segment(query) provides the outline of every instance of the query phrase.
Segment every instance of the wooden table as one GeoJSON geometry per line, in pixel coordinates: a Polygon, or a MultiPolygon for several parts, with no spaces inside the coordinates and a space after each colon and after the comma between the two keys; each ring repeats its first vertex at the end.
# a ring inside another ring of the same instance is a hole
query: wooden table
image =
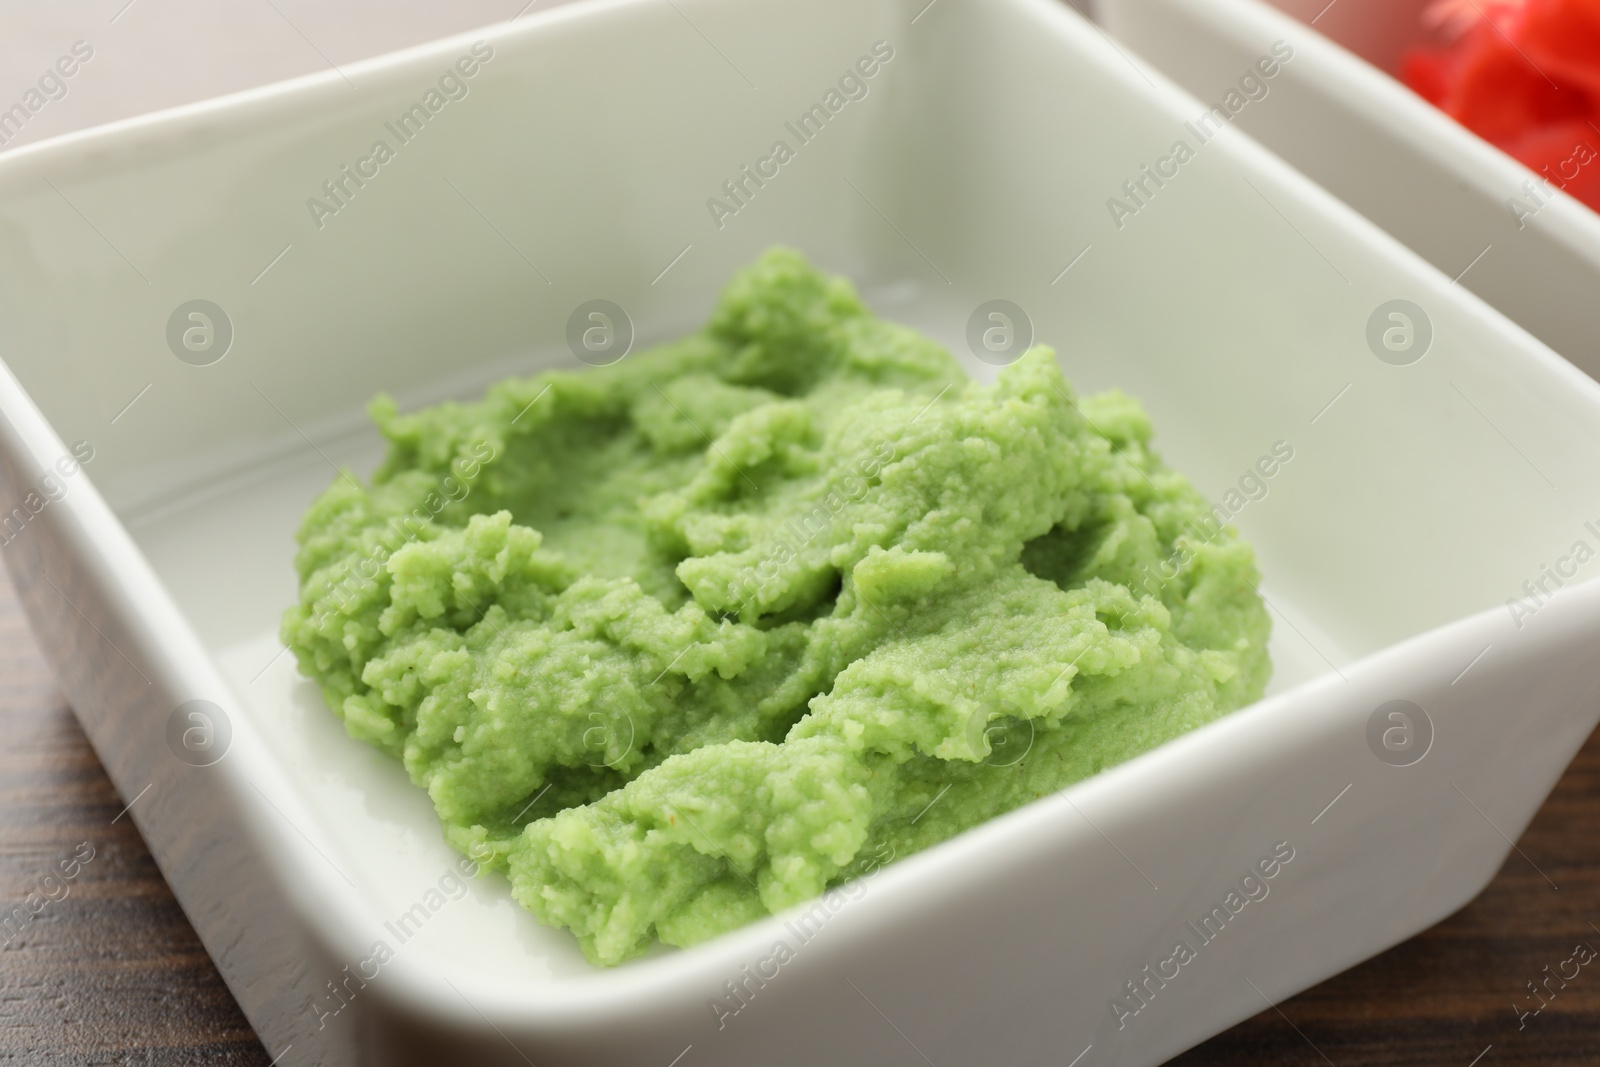
{"type": "MultiPolygon", "coordinates": [[[[61,900],[48,904],[0,950],[0,1063],[266,1065],[267,1058],[177,905],[76,722],[41,659],[7,582],[0,578],[0,727],[10,742],[0,749],[0,900],[8,913],[85,840],[95,851],[61,900]]],[[[1595,735],[1566,774],[1521,842],[1491,887],[1462,912],[1389,952],[1261,1014],[1173,1061],[1183,1067],[1334,1064],[1338,1067],[1455,1067],[1520,1065],[1562,1067],[1600,1063],[1600,969],[1588,968],[1520,1030],[1512,1005],[1526,1003],[1525,984],[1569,957],[1577,941],[1600,942],[1600,863],[1592,828],[1600,824],[1600,736],[1595,735]],[[1561,888],[1554,891],[1533,863],[1561,888]]]]}

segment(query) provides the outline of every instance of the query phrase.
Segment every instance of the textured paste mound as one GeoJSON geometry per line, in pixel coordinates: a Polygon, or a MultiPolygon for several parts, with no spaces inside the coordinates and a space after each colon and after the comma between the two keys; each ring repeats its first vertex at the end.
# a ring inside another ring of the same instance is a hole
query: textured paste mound
{"type": "Polygon", "coordinates": [[[394,754],[432,799],[449,841],[508,874],[516,898],[545,922],[571,928],[591,960],[611,965],[661,942],[685,946],[812,897],[858,873],[869,856],[903,856],[1085,777],[1260,697],[1268,676],[1268,628],[1251,551],[1149,447],[1151,428],[1138,403],[1118,393],[1076,398],[1047,348],[1033,349],[987,386],[968,381],[947,351],[910,330],[872,317],[846,282],[819,274],[795,253],[775,249],[730,282],[705,330],[604,368],[503,381],[476,404],[446,404],[404,416],[382,396],[370,408],[391,449],[369,488],[345,473],[312,505],[299,533],[301,602],[286,613],[282,636],[352,734],[394,754]]]}

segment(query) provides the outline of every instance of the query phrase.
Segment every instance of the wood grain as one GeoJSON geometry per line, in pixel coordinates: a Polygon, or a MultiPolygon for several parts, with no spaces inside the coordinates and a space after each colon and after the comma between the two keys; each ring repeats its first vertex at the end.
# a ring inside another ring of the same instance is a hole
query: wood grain
{"type": "Polygon", "coordinates": [[[0,987],[0,1063],[38,1065],[266,1065],[268,1059],[171,894],[131,819],[121,815],[125,802],[115,792],[41,658],[8,581],[0,578],[0,757],[0,918],[28,899],[47,902],[23,923],[1,928],[0,987]],[[95,853],[71,881],[45,881],[86,841],[95,853]]]}
{"type": "MultiPolygon", "coordinates": [[[[0,949],[0,1064],[265,1065],[268,1059],[182,914],[113,789],[40,658],[8,583],[0,579],[0,757],[0,917],[42,889],[45,878],[85,840],[96,850],[60,901],[47,904],[0,949]]],[[[1600,868],[1591,828],[1600,823],[1600,740],[1599,733],[1587,743],[1491,887],[1467,908],[1410,941],[1222,1034],[1173,1061],[1182,1067],[1317,1067],[1455,1067],[1519,1065],[1570,1067],[1600,1063],[1600,967],[1586,967],[1543,1011],[1519,1027],[1512,1004],[1532,1005],[1524,985],[1570,957],[1576,941],[1600,943],[1600,868]]]]}

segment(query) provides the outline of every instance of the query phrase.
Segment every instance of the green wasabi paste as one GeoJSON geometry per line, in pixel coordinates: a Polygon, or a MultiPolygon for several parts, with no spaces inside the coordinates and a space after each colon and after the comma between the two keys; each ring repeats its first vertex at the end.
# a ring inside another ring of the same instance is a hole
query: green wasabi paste
{"type": "Polygon", "coordinates": [[[909,329],[872,316],[846,281],[820,274],[796,253],[776,248],[731,280],[704,330],[603,368],[505,380],[474,404],[448,403],[406,415],[382,396],[369,409],[390,447],[369,487],[342,475],[313,503],[298,532],[301,602],[286,612],[281,635],[352,735],[392,753],[431,798],[450,843],[508,876],[515,898],[545,923],[570,928],[591,961],[614,965],[660,942],[686,946],[811,898],[859,873],[871,857],[904,856],[1086,777],[1259,698],[1269,677],[1268,629],[1251,548],[1214,520],[1206,500],[1150,450],[1151,426],[1137,402],[1117,392],[1077,398],[1047,347],[1032,349],[986,386],[969,381],[947,350],[909,329]]]}

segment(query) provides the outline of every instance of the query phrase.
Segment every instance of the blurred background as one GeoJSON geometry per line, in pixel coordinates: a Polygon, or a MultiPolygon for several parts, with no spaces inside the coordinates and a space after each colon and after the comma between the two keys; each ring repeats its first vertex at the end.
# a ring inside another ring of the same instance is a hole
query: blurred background
{"type": "Polygon", "coordinates": [[[0,110],[15,104],[57,60],[82,40],[94,53],[67,82],[67,95],[47,102],[3,148],[8,149],[72,131],[315,72],[568,2],[561,0],[341,0],[337,3],[297,0],[5,0],[0,3],[0,110]]]}

